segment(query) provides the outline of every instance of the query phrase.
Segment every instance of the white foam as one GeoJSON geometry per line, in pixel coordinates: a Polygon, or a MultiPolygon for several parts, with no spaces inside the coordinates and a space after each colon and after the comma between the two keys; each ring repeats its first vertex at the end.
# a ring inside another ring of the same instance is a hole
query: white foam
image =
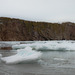
{"type": "Polygon", "coordinates": [[[26,44],[14,45],[12,47],[13,49],[18,48],[24,48],[28,46],[32,47],[33,49],[40,50],[75,50],[75,41],[47,41],[41,42],[43,41],[39,42],[38,42],[30,44],[26,44]]]}
{"type": "Polygon", "coordinates": [[[21,49],[17,50],[17,54],[10,56],[6,57],[2,57],[1,60],[5,62],[7,64],[14,64],[22,62],[26,62],[35,61],[39,59],[40,59],[40,58],[42,54],[41,52],[33,51],[32,48],[28,47],[24,48],[26,49],[21,49]]]}

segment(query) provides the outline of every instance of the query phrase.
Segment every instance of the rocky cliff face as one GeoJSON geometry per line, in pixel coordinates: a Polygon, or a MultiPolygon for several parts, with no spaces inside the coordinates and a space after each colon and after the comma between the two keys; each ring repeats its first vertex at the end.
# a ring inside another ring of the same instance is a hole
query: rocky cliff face
{"type": "Polygon", "coordinates": [[[56,23],[52,23],[40,22],[34,22],[21,20],[17,19],[13,19],[9,18],[0,17],[0,41],[25,41],[40,40],[75,40],[75,24],[73,23],[68,22],[60,24],[56,23]]]}

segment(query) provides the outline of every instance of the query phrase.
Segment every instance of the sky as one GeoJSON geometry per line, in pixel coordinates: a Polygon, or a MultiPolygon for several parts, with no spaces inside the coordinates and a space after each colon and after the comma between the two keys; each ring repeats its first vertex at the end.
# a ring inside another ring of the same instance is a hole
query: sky
{"type": "Polygon", "coordinates": [[[48,22],[66,22],[70,21],[71,22],[75,22],[75,0],[0,0],[0,17],[6,17],[17,18],[26,20],[37,21],[41,21],[45,22],[43,21],[48,22]]]}

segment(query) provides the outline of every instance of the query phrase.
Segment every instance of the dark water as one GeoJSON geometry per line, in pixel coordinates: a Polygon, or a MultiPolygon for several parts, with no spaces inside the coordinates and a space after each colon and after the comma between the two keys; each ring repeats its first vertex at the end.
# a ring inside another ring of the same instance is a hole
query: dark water
{"type": "MultiPolygon", "coordinates": [[[[0,60],[0,75],[75,75],[75,51],[63,51],[65,50],[59,51],[55,51],[49,50],[51,51],[40,51],[43,53],[41,59],[35,62],[24,63],[16,64],[8,65],[3,62],[0,60]]],[[[8,56],[15,54],[16,54],[16,50],[0,50],[0,54],[4,55],[3,56],[3,57],[8,56]]],[[[2,47],[4,45],[3,43],[2,47]]]]}
{"type": "MultiPolygon", "coordinates": [[[[65,51],[67,52],[60,51],[62,52],[58,51],[43,51],[42,54],[43,52],[42,58],[38,61],[34,63],[32,62],[28,63],[24,63],[12,65],[8,65],[3,62],[0,61],[0,75],[75,75],[75,52],[65,51]]],[[[7,56],[12,55],[16,53],[13,49],[13,51],[7,51],[9,50],[5,51],[0,50],[0,53],[4,55],[2,56],[7,56]]]]}

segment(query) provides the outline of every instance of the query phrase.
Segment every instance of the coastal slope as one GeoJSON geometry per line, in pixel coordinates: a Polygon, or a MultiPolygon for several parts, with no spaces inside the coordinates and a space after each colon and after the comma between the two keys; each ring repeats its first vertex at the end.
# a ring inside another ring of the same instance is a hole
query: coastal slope
{"type": "Polygon", "coordinates": [[[19,19],[11,18],[4,17],[0,17],[0,41],[26,41],[41,40],[75,40],[75,23],[68,22],[60,23],[62,24],[57,23],[53,23],[41,22],[28,21],[19,19]]]}

